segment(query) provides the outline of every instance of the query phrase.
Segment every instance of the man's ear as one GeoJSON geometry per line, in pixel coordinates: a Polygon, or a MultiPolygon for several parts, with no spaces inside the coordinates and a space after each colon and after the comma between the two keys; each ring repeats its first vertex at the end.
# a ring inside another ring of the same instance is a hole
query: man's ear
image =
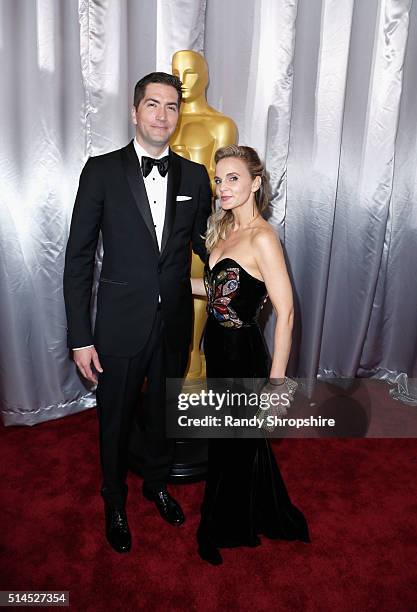
{"type": "Polygon", "coordinates": [[[136,108],[133,106],[132,105],[131,111],[131,115],[132,123],[135,125],[137,125],[136,112],[136,108]]]}

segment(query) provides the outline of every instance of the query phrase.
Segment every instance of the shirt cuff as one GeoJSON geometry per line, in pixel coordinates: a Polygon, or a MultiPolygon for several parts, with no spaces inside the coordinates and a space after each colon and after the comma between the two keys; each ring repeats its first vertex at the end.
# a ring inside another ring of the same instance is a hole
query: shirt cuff
{"type": "Polygon", "coordinates": [[[76,351],[79,350],[86,348],[92,348],[95,346],[93,345],[88,345],[88,346],[73,348],[72,350],[76,351]]]}

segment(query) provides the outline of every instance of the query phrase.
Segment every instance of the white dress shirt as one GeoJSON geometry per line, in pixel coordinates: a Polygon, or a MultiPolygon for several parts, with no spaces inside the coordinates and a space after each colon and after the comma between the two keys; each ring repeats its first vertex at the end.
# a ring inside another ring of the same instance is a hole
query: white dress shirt
{"type": "MultiPolygon", "coordinates": [[[[167,188],[168,173],[165,177],[161,176],[157,167],[153,166],[152,170],[144,180],[146,191],[155,228],[159,249],[161,249],[161,245],[165,216],[167,188]]],[[[139,144],[135,137],[134,142],[134,147],[139,160],[140,166],[142,161],[142,156],[153,157],[139,144]]],[[[159,156],[153,159],[159,159],[169,154],[169,147],[167,147],[159,156]]]]}
{"type": "MultiPolygon", "coordinates": [[[[153,166],[152,170],[147,177],[143,177],[154,225],[159,248],[161,249],[162,236],[165,218],[167,187],[168,174],[163,177],[161,176],[157,167],[153,166]]],[[[138,142],[134,137],[134,147],[139,160],[140,167],[142,167],[142,156],[152,157],[138,142]]],[[[153,159],[159,159],[169,154],[169,147],[167,147],[160,155],[153,159]]],[[[76,351],[85,348],[90,348],[94,345],[90,345],[85,347],[79,347],[72,349],[76,351]]]]}

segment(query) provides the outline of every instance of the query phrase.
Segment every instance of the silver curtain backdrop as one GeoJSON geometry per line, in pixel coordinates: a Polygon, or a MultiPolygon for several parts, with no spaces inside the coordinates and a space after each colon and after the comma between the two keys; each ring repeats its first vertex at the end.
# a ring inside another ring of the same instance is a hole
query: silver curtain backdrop
{"type": "MultiPolygon", "coordinates": [[[[406,0],[172,0],[0,0],[0,43],[2,86],[0,101],[0,132],[1,214],[0,223],[1,411],[4,424],[33,424],[94,406],[94,393],[82,383],[68,357],[62,287],[64,252],[79,173],[87,157],[123,146],[134,135],[128,119],[133,87],[139,77],[155,69],[169,71],[172,54],[178,49],[193,49],[205,54],[210,70],[209,103],[234,119],[238,126],[240,143],[256,147],[267,163],[272,185],[272,221],[284,242],[297,304],[297,330],[291,367],[301,377],[376,377],[392,381],[417,376],[417,237],[417,6],[406,0]]],[[[265,333],[271,337],[270,320],[265,333]]]]}

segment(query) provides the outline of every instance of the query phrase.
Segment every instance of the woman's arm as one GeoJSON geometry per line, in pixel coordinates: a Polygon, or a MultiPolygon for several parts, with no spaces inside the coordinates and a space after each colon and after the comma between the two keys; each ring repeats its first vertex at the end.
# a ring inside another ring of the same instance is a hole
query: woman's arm
{"type": "Polygon", "coordinates": [[[206,292],[204,284],[203,278],[191,278],[191,280],[192,294],[196,296],[206,297],[206,292]]]}
{"type": "Polygon", "coordinates": [[[264,281],[277,318],[274,336],[274,344],[272,364],[269,378],[280,379],[284,378],[291,348],[293,321],[293,298],[291,285],[286,267],[281,245],[272,228],[258,232],[254,238],[253,243],[255,259],[264,281]]]}

